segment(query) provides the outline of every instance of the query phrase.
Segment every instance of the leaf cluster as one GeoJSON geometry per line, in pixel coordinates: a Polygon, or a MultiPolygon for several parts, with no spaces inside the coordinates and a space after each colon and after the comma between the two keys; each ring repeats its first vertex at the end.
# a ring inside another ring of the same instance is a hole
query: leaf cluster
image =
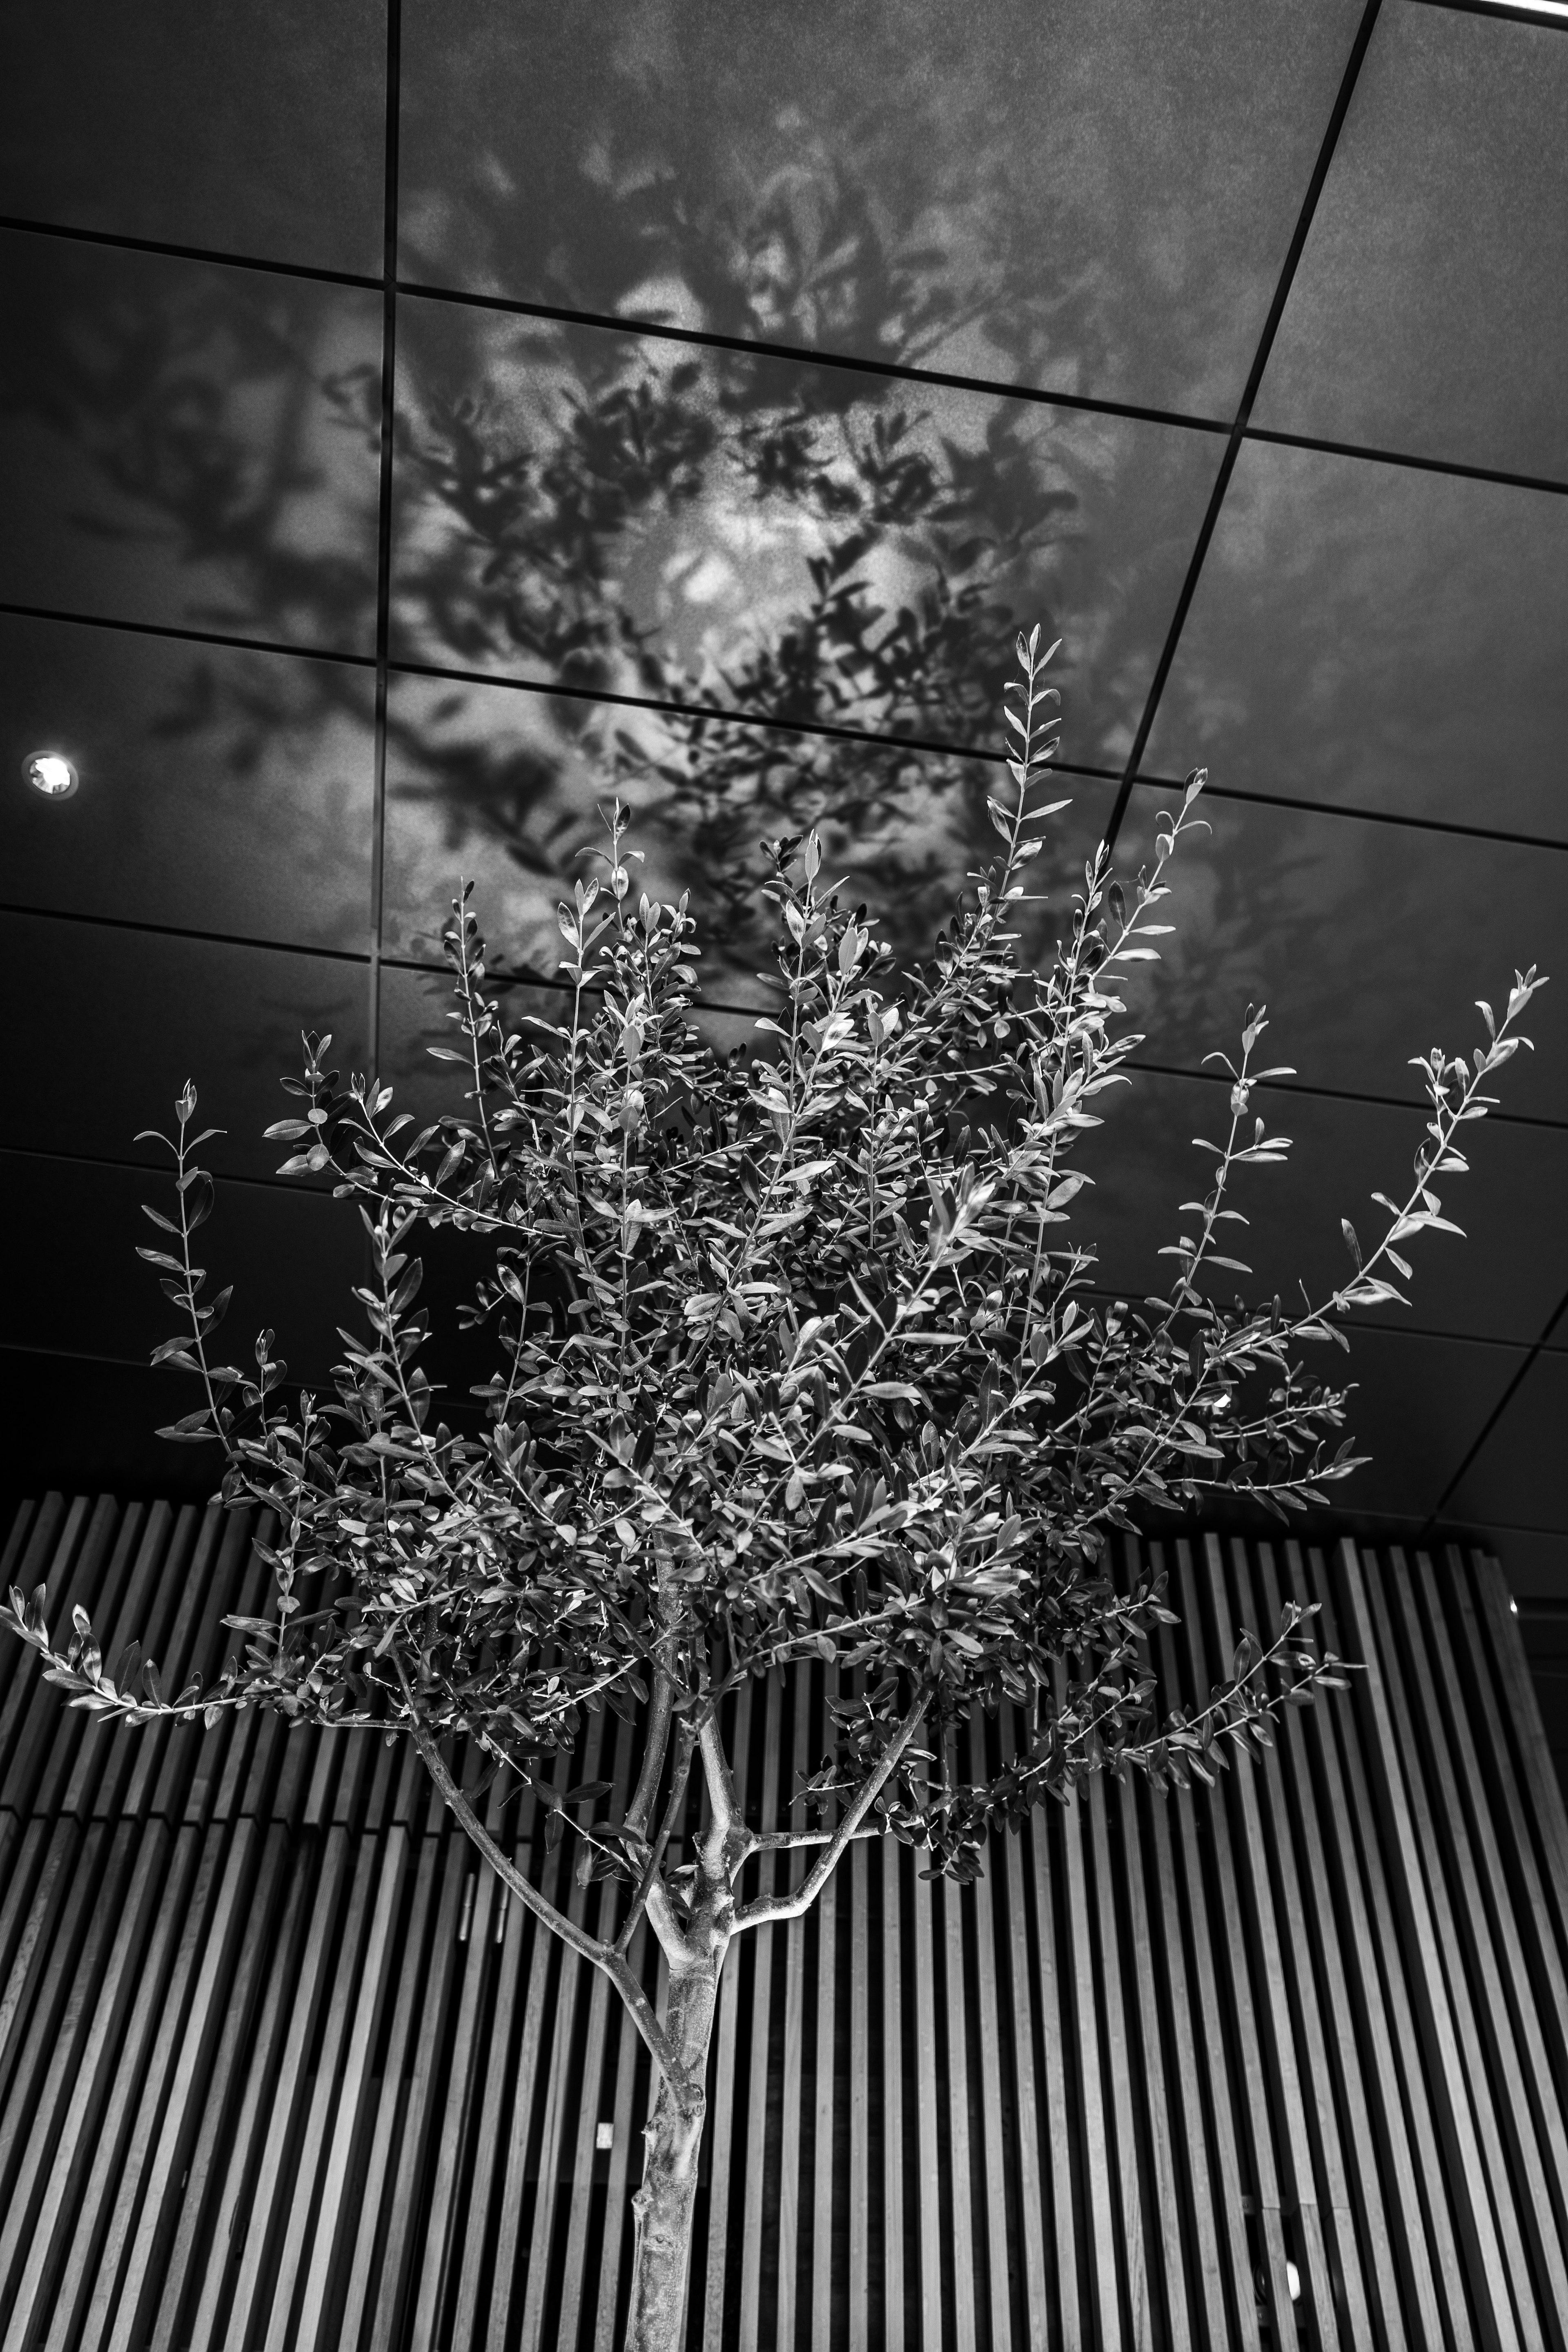
{"type": "MultiPolygon", "coordinates": [[[[1054,961],[1036,972],[1018,952],[1031,870],[1060,801],[1043,797],[1057,722],[1037,630],[1008,694],[1009,790],[989,804],[998,846],[921,966],[903,971],[826,873],[816,833],[768,844],[772,1006],[739,1050],[711,1043],[696,1003],[700,944],[687,901],[659,905],[637,889],[624,808],[611,810],[602,873],[560,908],[565,983],[559,1013],[507,1026],[467,891],[447,926],[455,1108],[421,1126],[376,1081],[328,1069],[329,1039],[308,1039],[294,1114],[268,1131],[290,1148],[284,1172],[329,1173],[363,1218],[371,1267],[330,1397],[283,1406],[270,1332],[251,1373],[209,1361],[227,1292],[205,1307],[190,1244],[211,1203],[189,1087],[177,1108],[174,1218],[149,1210],[172,1246],[148,1252],[187,1328],[155,1355],[205,1382],[205,1403],[164,1433],[222,1444],[225,1499],[275,1513],[276,1617],[231,1622],[246,1647],[214,1688],[165,1702],[139,1655],[106,1675],[85,1622],[65,1653],[49,1650],[41,1594],[11,1613],[81,1704],[128,1717],[260,1701],[308,1720],[473,1737],[500,1770],[540,1788],[594,1707],[651,1711],[685,1759],[744,1679],[815,1660],[834,1669],[833,1745],[798,1798],[826,1822],[873,1801],[875,1824],[929,1847],[932,1868],[970,1876],[986,1831],[1098,1769],[1142,1770],[1160,1786],[1211,1780],[1228,1742],[1266,1739],[1276,1712],[1341,1679],[1293,1605],[1267,1642],[1247,1635],[1202,1710],[1155,1723],[1145,1640],[1169,1615],[1158,1580],[1117,1586],[1110,1536],[1226,1491],[1282,1515],[1318,1503],[1353,1466],[1342,1388],[1304,1370],[1303,1349],[1332,1350],[1349,1311],[1398,1297],[1411,1234],[1451,1231],[1433,1181],[1463,1170],[1458,1129],[1484,1116],[1538,977],[1521,974],[1472,1065],[1435,1053],[1421,1062],[1432,1114],[1405,1200],[1378,1195],[1388,1227],[1337,1291],[1292,1309],[1226,1299],[1217,1285],[1241,1276],[1234,1177],[1288,1150],[1253,1109],[1264,1013],[1248,1013],[1207,1191],[1184,1205],[1169,1290],[1137,1302],[1106,1297],[1072,1223],[1084,1150],[1137,1045],[1119,991],[1134,966],[1159,959],[1168,865],[1197,817],[1201,771],[1159,833],[1153,864],[1124,889],[1102,848],[1088,865],[1054,961]],[[487,1269],[461,1316],[491,1347],[478,1428],[454,1426],[419,1360],[429,1336],[418,1235],[445,1226],[483,1240],[487,1269]],[[983,1782],[954,1778],[947,1729],[979,1706],[1023,1728],[1001,1771],[983,1782]]],[[[649,1811],[664,1754],[626,1817],[595,1820],[601,1786],[545,1800],[583,1835],[585,1874],[620,1878],[644,1900],[662,1862],[649,1811]]]]}

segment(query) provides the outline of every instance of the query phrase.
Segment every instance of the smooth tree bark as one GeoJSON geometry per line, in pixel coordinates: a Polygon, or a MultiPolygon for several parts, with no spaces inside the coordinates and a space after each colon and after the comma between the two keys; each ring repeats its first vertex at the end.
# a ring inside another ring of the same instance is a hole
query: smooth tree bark
{"type": "Polygon", "coordinates": [[[926,1710],[921,1701],[910,1711],[875,1771],[870,1774],[832,1832],[755,1834],[743,1824],[715,1720],[710,1716],[698,1737],[710,1799],[708,1830],[700,1846],[689,1916],[681,1925],[663,1885],[650,1886],[646,1910],[668,1961],[669,1992],[661,2027],[665,2044],[647,2130],[644,2176],[633,2202],[636,2238],[626,2352],[674,2352],[680,2337],[690,2262],[692,2222],[706,2109],[706,2072],[722,1969],[737,1933],[801,1916],[818,1896],[850,1843],[866,1834],[865,1819],[913,1737],[926,1710]],[[759,1852],[816,1844],[821,1850],[794,1891],[738,1906],[734,1888],[743,1864],[759,1852]]]}
{"type": "Polygon", "coordinates": [[[690,1712],[677,1713],[678,1692],[668,1676],[657,1680],[639,1774],[626,1822],[634,1833],[646,1832],[668,1765],[669,1791],[641,1881],[614,1939],[595,1938],[546,1898],[496,1843],[443,1759],[437,1741],[418,1725],[415,1692],[405,1681],[417,1747],[445,1801],[489,1866],[537,1917],[613,1982],[654,2060],[655,2082],[646,2128],[643,2179],[633,2200],[635,2236],[625,2352],[677,2352],[686,2305],[701,2142],[707,2114],[706,2074],[720,1990],[728,1954],[740,1933],[801,1916],[820,1895],[850,1843],[882,1832],[867,1818],[896,1772],[928,1709],[929,1696],[918,1697],[832,1829],[755,1832],[745,1824],[714,1712],[710,1708],[693,1729],[690,1712]],[[693,1755],[700,1759],[707,1814],[682,1900],[661,1871],[686,1801],[693,1755]],[[815,1856],[794,1888],[742,1904],[736,1892],[743,1866],[758,1853],[810,1849],[815,1856]],[[655,2012],[626,1957],[632,1937],[645,1915],[668,1964],[668,1988],[663,2014],[655,2012]]]}

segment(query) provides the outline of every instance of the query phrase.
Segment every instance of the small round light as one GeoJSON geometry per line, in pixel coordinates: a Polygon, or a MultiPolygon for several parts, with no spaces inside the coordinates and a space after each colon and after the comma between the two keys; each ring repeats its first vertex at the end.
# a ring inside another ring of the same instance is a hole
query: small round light
{"type": "Polygon", "coordinates": [[[27,784],[46,798],[58,800],[68,797],[77,791],[79,781],[77,770],[69,759],[56,751],[41,751],[31,755],[23,762],[23,772],[27,784]]]}

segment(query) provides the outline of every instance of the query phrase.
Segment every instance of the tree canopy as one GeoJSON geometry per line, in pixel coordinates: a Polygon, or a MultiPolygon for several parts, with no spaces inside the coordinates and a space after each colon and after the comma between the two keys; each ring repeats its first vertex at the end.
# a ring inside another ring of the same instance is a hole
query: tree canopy
{"type": "Polygon", "coordinates": [[[1304,1350],[1333,1366],[1348,1312],[1401,1297],[1411,1235],[1457,1230],[1440,1201],[1539,980],[1521,974],[1470,1064],[1436,1051],[1419,1062],[1432,1112],[1403,1198],[1379,1195],[1387,1226],[1331,1296],[1292,1309],[1234,1300],[1237,1175],[1286,1153],[1254,1108],[1264,1015],[1247,1014],[1206,1191],[1183,1205],[1167,1292],[1135,1302],[1105,1297],[1072,1223],[1083,1153],[1137,1044],[1117,990],[1138,963],[1158,960],[1167,866],[1197,817],[1201,771],[1158,836],[1155,862],[1124,890],[1102,848],[1089,864],[1055,960],[1037,973],[1018,952],[1032,866],[1061,801],[1044,798],[1057,724],[1037,634],[1018,645],[1007,796],[989,804],[1000,847],[921,964],[905,972],[826,872],[816,833],[769,845],[777,945],[770,1005],[747,1043],[727,1050],[698,1001],[700,943],[690,909],[639,892],[624,808],[610,811],[602,871],[560,908],[565,983],[557,1009],[507,1024],[466,892],[445,935],[455,985],[448,1065],[460,1106],[419,1127],[373,1074],[342,1083],[310,1037],[293,1114],[268,1131],[290,1147],[284,1172],[326,1176],[363,1219],[370,1271],[331,1395],[289,1402],[270,1332],[251,1370],[214,1360],[228,1293],[207,1298],[192,1244],[213,1203],[189,1086],[177,1105],[174,1208],[147,1256],[187,1326],[155,1355],[203,1382],[203,1402],[164,1433],[223,1447],[223,1499],[271,1511],[276,1614],[230,1621],[244,1648],[213,1685],[168,1694],[135,1644],[110,1669],[81,1612],[63,1650],[47,1632],[46,1593],[10,1596],[10,1620],[79,1706],[131,1723],[260,1703],[295,1718],[410,1736],[468,1835],[530,1909],[615,1981],[661,2072],[642,2202],[644,2344],[685,2269],[680,2202],[702,2116],[704,2061],[720,1971],[733,1936],[805,1909],[854,1836],[884,1831],[922,1847],[931,1872],[973,1877],[987,1834],[1100,1767],[1168,1785],[1211,1780],[1229,1741],[1268,1738],[1273,1714],[1342,1680],[1293,1602],[1271,1633],[1247,1633],[1203,1708],[1154,1720],[1144,1640],[1167,1612],[1159,1581],[1110,1574],[1111,1533],[1225,1494],[1283,1514],[1316,1504],[1353,1467],[1342,1387],[1303,1370],[1304,1350]],[[742,1821],[721,1732],[722,1701],[745,1680],[812,1659],[833,1668],[829,1751],[795,1793],[799,1825],[759,1834],[742,1821]],[[494,1363],[466,1417],[428,1380],[418,1233],[447,1225],[484,1244],[486,1270],[461,1312],[494,1363]],[[619,1887],[592,1937],[528,1882],[483,1822],[485,1785],[500,1774],[531,1787],[577,1843],[577,1876],[619,1887]],[[641,1759],[623,1813],[592,1780],[560,1794],[554,1766],[605,1707],[637,1727],[641,1759]],[[948,1730],[980,1708],[1013,1727],[994,1776],[956,1778],[948,1730]],[[806,1850],[794,1886],[747,1898],[741,1874],[765,1846],[806,1850]],[[626,1958],[645,1914],[671,1966],[662,2017],[626,1958]],[[464,1736],[485,1753],[485,1780],[462,1785],[445,1749],[464,1736]],[[708,1795],[702,1835],[679,1834],[694,1766],[708,1795]]]}

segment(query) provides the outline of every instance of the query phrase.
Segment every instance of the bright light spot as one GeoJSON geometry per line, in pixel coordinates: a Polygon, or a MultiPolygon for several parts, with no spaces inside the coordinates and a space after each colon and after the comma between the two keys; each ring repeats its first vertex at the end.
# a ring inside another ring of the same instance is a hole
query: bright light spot
{"type": "Polygon", "coordinates": [[[23,772],[26,782],[44,797],[60,799],[70,796],[77,789],[79,779],[74,764],[61,753],[46,751],[30,755],[24,762],[23,772]]]}
{"type": "Polygon", "coordinates": [[[1288,2289],[1292,2301],[1300,2299],[1300,2274],[1296,2265],[1288,2260],[1286,2263],[1286,2275],[1288,2289]]]}
{"type": "Polygon", "coordinates": [[[602,2151],[613,2149],[614,2135],[613,2121],[599,2121],[595,2127],[595,2148],[602,2151]]]}
{"type": "Polygon", "coordinates": [[[1518,1607],[1517,1601],[1511,1598],[1510,1603],[1510,1612],[1517,1616],[1518,1612],[1518,1607]]]}

